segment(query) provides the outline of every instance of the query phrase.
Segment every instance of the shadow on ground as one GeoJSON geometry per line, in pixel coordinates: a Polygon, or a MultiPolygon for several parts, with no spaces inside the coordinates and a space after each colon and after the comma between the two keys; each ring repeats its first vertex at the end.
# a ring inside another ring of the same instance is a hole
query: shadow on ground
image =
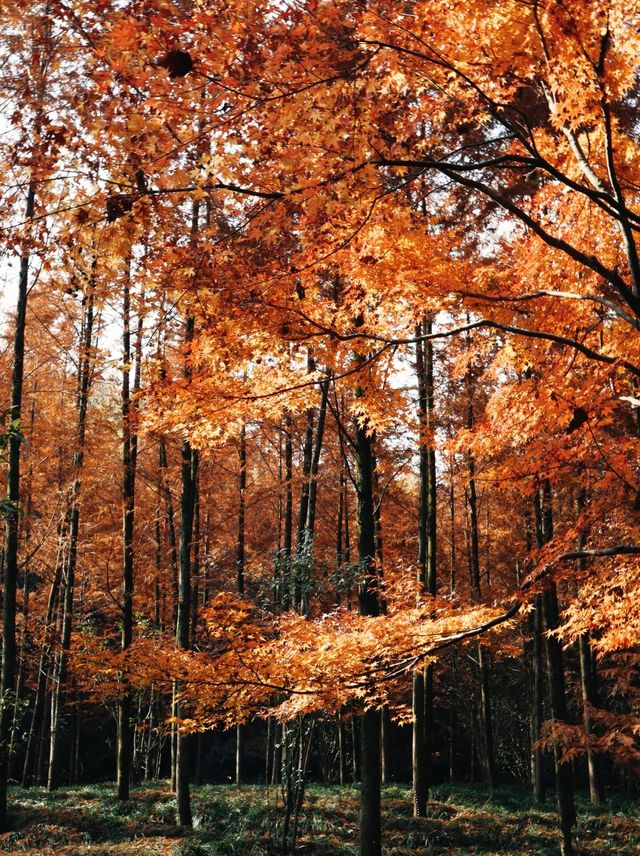
{"type": "MultiPolygon", "coordinates": [[[[134,788],[129,802],[118,804],[113,786],[101,785],[67,788],[51,794],[40,788],[11,790],[12,830],[0,836],[0,853],[30,854],[34,856],[154,856],[274,856],[280,852],[281,801],[276,790],[259,787],[206,786],[193,789],[194,830],[185,836],[176,826],[174,801],[164,782],[134,788]]],[[[477,854],[509,856],[558,856],[557,819],[552,805],[542,808],[534,805],[527,793],[513,788],[497,790],[491,797],[476,787],[442,787],[435,790],[425,819],[412,818],[410,790],[400,786],[387,786],[383,798],[385,856],[466,856],[477,854]]],[[[310,787],[300,821],[296,852],[304,856],[357,856],[358,792],[356,787],[310,787]]],[[[635,804],[618,802],[600,810],[580,803],[575,847],[579,856],[637,856],[640,852],[640,822],[635,804]]]]}

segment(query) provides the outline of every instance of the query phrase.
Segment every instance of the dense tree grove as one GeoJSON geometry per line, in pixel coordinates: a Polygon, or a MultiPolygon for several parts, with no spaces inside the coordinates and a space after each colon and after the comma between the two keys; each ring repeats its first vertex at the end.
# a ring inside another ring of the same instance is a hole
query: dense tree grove
{"type": "Polygon", "coordinates": [[[576,788],[599,804],[610,789],[636,794],[640,764],[640,255],[640,8],[636,0],[362,0],[225,0],[5,0],[0,11],[0,227],[2,234],[1,454],[4,463],[0,749],[0,831],[12,826],[8,782],[57,788],[66,782],[117,779],[117,799],[128,800],[130,781],[171,778],[179,826],[191,827],[190,784],[209,779],[280,783],[284,796],[281,847],[293,850],[306,780],[361,782],[360,853],[382,854],[381,782],[412,780],[416,816],[426,815],[432,785],[445,780],[526,783],[539,801],[557,799],[559,851],[572,856],[576,788]]]}

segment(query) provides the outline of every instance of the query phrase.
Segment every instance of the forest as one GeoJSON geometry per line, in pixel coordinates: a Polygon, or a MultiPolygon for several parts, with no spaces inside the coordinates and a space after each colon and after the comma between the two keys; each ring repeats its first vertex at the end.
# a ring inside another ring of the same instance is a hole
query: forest
{"type": "Polygon", "coordinates": [[[0,689],[0,852],[40,854],[420,854],[632,854],[640,852],[640,38],[639,0],[3,0],[0,9],[0,475],[2,638],[0,689]]]}

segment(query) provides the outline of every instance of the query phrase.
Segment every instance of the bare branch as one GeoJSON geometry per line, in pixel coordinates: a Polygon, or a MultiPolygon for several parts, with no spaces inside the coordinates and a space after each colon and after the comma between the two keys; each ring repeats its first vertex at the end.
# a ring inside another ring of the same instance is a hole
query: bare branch
{"type": "Polygon", "coordinates": [[[636,329],[640,329],[640,319],[634,317],[612,301],[599,295],[589,294],[583,294],[553,290],[537,290],[539,291],[521,295],[488,295],[480,293],[465,291],[458,292],[464,296],[492,302],[518,302],[547,297],[563,299],[584,300],[597,303],[607,307],[618,317],[624,320],[636,329]]]}

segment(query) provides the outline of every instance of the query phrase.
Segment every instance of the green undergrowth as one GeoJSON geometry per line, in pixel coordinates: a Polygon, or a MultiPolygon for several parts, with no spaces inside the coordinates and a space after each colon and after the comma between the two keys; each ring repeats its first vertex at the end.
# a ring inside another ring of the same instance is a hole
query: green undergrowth
{"type": "MultiPolygon", "coordinates": [[[[275,789],[261,787],[205,786],[193,789],[194,830],[186,834],[175,825],[175,802],[164,782],[154,782],[133,789],[129,802],[119,804],[112,785],[93,785],[64,788],[51,795],[43,788],[11,789],[12,830],[0,836],[0,852],[44,856],[133,856],[137,854],[167,854],[171,856],[274,856],[280,852],[279,837],[283,805],[275,789]]],[[[434,790],[426,819],[412,818],[410,790],[406,786],[388,785],[383,794],[384,856],[470,856],[474,854],[500,854],[504,856],[555,856],[559,853],[556,816],[552,800],[543,808],[534,805],[528,793],[517,788],[500,788],[490,795],[477,786],[442,786],[434,790]]],[[[297,853],[318,856],[358,856],[357,832],[359,801],[357,786],[314,786],[309,786],[299,827],[297,853]]],[[[578,855],[637,856],[640,852],[640,824],[636,803],[613,800],[600,809],[581,801],[575,838],[578,855]]]]}

